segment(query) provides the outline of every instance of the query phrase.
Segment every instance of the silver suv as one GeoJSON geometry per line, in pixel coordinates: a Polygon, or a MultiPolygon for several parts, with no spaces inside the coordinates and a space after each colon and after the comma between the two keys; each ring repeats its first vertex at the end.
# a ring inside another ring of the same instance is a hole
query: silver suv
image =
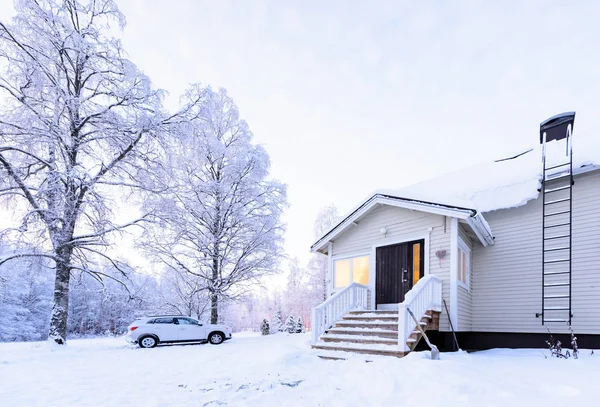
{"type": "Polygon", "coordinates": [[[197,342],[204,343],[209,342],[216,345],[224,342],[232,337],[231,328],[225,325],[211,324],[203,324],[195,319],[185,316],[164,316],[154,316],[137,319],[129,326],[126,338],[130,343],[138,344],[141,348],[152,348],[156,346],[160,343],[182,343],[197,342]]]}

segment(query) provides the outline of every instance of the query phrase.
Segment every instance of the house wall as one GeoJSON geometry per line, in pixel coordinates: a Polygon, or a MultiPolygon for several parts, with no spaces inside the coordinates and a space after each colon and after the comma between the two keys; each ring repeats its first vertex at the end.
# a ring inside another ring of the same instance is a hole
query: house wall
{"type": "MultiPolygon", "coordinates": [[[[450,309],[450,238],[451,234],[450,219],[443,216],[389,206],[380,206],[373,209],[363,218],[333,241],[332,251],[333,259],[361,254],[371,254],[371,262],[369,284],[374,288],[375,272],[373,249],[374,245],[396,244],[399,239],[414,240],[421,237],[429,236],[429,250],[425,254],[425,259],[429,261],[429,273],[439,276],[443,282],[443,295],[450,309]],[[435,253],[439,250],[446,250],[447,254],[445,258],[439,261],[435,253]],[[387,235],[382,235],[380,231],[384,226],[387,230],[387,235]]],[[[440,331],[449,331],[448,317],[444,310],[440,320],[440,331]]],[[[333,285],[333,277],[329,278],[333,285]]]]}
{"type": "MultiPolygon", "coordinates": [[[[542,198],[531,201],[522,207],[491,212],[484,215],[495,236],[495,245],[486,247],[476,244],[473,251],[472,298],[472,330],[476,332],[501,332],[546,333],[546,328],[534,314],[541,312],[541,283],[542,198]]],[[[576,176],[573,189],[572,276],[572,322],[575,332],[583,334],[600,334],[600,170],[576,176]]],[[[550,328],[554,333],[567,332],[566,327],[551,323],[550,328]]]]}
{"type": "MultiPolygon", "coordinates": [[[[469,279],[470,285],[469,290],[465,289],[462,285],[458,284],[457,288],[458,316],[458,331],[472,331],[472,298],[473,264],[473,251],[471,252],[471,261],[469,269],[470,274],[469,279]]],[[[467,226],[463,224],[459,224],[459,236],[471,250],[473,250],[473,242],[471,238],[467,235],[466,230],[467,226]]]]}

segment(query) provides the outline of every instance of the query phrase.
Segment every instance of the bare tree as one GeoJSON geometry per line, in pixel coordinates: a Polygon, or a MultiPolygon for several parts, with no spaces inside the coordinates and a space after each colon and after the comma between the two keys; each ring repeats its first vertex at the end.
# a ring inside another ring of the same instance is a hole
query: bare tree
{"type": "Polygon", "coordinates": [[[0,259],[0,264],[22,257],[43,257],[51,260],[55,273],[54,305],[52,310],[49,337],[60,345],[66,342],[70,275],[77,271],[86,272],[100,280],[106,275],[93,265],[93,259],[105,259],[118,270],[122,270],[118,262],[112,260],[106,253],[108,234],[138,223],[140,219],[118,225],[111,222],[111,206],[116,187],[135,188],[151,176],[150,172],[157,158],[152,140],[168,119],[162,114],[161,92],[153,89],[149,79],[131,62],[124,57],[124,51],[119,40],[108,35],[114,23],[123,28],[125,20],[113,0],[20,0],[15,3],[17,14],[11,23],[0,21],[0,179],[0,199],[9,200],[19,216],[19,224],[3,233],[15,235],[12,240],[21,239],[37,243],[38,251],[17,254],[0,259]]]}
{"type": "MultiPolygon", "coordinates": [[[[327,296],[328,270],[327,257],[319,253],[314,253],[310,259],[307,268],[307,274],[310,276],[308,284],[312,289],[314,298],[319,302],[326,300],[327,296]]],[[[317,215],[313,228],[315,240],[321,237],[339,222],[338,208],[334,205],[330,205],[322,208],[317,215]]]]}
{"type": "Polygon", "coordinates": [[[211,301],[211,322],[216,323],[218,319],[219,300],[237,298],[263,276],[276,271],[282,254],[282,237],[284,230],[280,217],[286,205],[286,187],[278,182],[267,179],[270,165],[268,156],[263,147],[251,144],[252,134],[245,122],[239,118],[238,109],[223,89],[217,93],[210,89],[194,86],[186,93],[190,103],[199,99],[203,100],[193,112],[193,119],[179,129],[180,136],[172,154],[178,159],[169,166],[172,170],[171,179],[178,181],[170,193],[148,200],[151,210],[157,213],[162,223],[159,230],[148,237],[147,246],[160,261],[173,270],[182,271],[198,278],[211,301]]]}

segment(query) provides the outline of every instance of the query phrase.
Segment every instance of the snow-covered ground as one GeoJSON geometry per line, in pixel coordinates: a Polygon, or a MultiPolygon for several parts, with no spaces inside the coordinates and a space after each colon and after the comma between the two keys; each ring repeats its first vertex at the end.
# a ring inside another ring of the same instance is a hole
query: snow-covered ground
{"type": "Polygon", "coordinates": [[[579,360],[545,359],[541,350],[496,350],[468,354],[464,352],[443,354],[440,361],[429,360],[428,352],[414,353],[403,359],[376,357],[368,364],[360,356],[346,361],[328,361],[319,359],[310,349],[308,334],[279,334],[266,337],[239,334],[221,346],[201,345],[167,346],[150,349],[141,349],[127,344],[120,338],[73,340],[64,349],[38,343],[20,343],[0,344],[0,406],[55,406],[59,407],[76,406],[286,406],[464,406],[468,405],[489,406],[593,405],[600,401],[600,392],[597,385],[600,374],[600,352],[595,355],[583,350],[579,360]]]}

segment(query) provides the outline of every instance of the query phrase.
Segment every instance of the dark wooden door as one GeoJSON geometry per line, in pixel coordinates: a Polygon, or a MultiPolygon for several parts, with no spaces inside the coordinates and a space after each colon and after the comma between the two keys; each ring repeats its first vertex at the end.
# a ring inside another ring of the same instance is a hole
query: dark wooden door
{"type": "Polygon", "coordinates": [[[416,281],[424,275],[424,241],[409,242],[376,248],[376,300],[377,304],[394,304],[404,301],[405,295],[413,286],[416,281]]]}
{"type": "Polygon", "coordinates": [[[408,244],[404,243],[376,248],[376,294],[377,304],[389,304],[403,302],[405,294],[411,286],[407,280],[411,279],[408,268],[408,244]]]}

